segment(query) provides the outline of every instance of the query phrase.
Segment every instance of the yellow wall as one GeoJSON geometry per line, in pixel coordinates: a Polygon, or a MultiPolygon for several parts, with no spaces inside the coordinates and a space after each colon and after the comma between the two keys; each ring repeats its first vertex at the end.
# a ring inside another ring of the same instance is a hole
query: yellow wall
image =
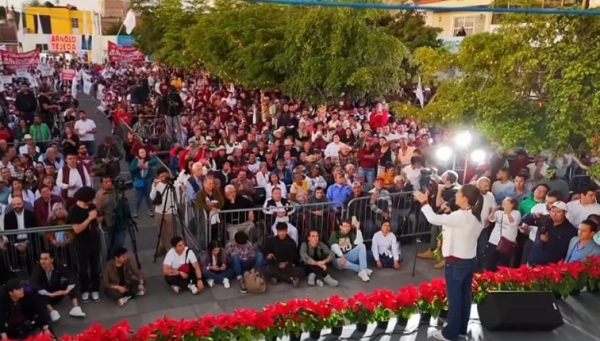
{"type": "Polygon", "coordinates": [[[87,22],[87,33],[92,35],[93,25],[92,17],[93,13],[89,11],[85,12],[78,10],[70,10],[66,8],[30,7],[25,8],[26,26],[28,29],[29,33],[35,33],[35,27],[36,15],[50,16],[51,26],[52,32],[44,32],[47,34],[73,34],[72,21],[71,19],[78,19],[79,29],[80,34],[84,34],[84,23],[83,19],[85,13],[87,22]]]}
{"type": "Polygon", "coordinates": [[[426,24],[435,27],[441,28],[443,31],[438,35],[441,37],[453,37],[454,21],[455,18],[460,17],[477,16],[479,24],[476,29],[478,32],[473,33],[480,33],[489,30],[492,23],[492,13],[476,12],[433,12],[429,11],[426,15],[426,24]]]}

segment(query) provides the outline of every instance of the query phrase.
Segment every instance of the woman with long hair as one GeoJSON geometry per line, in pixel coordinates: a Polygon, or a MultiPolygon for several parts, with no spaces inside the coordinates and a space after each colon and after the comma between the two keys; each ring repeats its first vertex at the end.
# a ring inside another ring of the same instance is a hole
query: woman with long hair
{"type": "MultiPolygon", "coordinates": [[[[80,139],[74,131],[73,127],[69,126],[65,126],[65,131],[64,138],[62,142],[63,154],[65,155],[78,154],[78,147],[80,143],[80,139]]],[[[89,151],[92,153],[95,151],[89,151]]]]}
{"type": "Polygon", "coordinates": [[[16,130],[16,136],[17,140],[22,144],[19,145],[22,145],[25,134],[26,135],[30,133],[29,131],[30,131],[26,120],[22,119],[20,119],[16,130]]]}
{"type": "Polygon", "coordinates": [[[155,167],[158,163],[157,157],[148,155],[148,154],[144,148],[139,148],[137,157],[132,160],[130,167],[133,179],[133,186],[135,190],[136,200],[135,208],[133,212],[133,217],[138,218],[138,211],[143,201],[145,200],[148,211],[150,217],[154,217],[152,201],[149,196],[153,179],[155,175],[155,167]]]}
{"type": "Polygon", "coordinates": [[[128,131],[125,136],[125,138],[122,144],[124,150],[125,156],[124,154],[125,160],[129,163],[131,163],[135,157],[134,156],[131,152],[133,146],[136,141],[136,139],[134,133],[130,131],[128,131]]]}
{"type": "Polygon", "coordinates": [[[511,260],[517,245],[516,238],[517,240],[518,230],[521,220],[521,215],[518,209],[519,202],[514,198],[510,197],[506,197],[502,202],[502,210],[494,209],[489,216],[488,219],[491,223],[495,223],[494,227],[489,237],[485,252],[485,266],[487,271],[496,271],[499,265],[506,267],[510,266],[511,260]]]}
{"type": "Polygon", "coordinates": [[[460,209],[449,214],[436,214],[434,210],[429,204],[428,200],[429,194],[425,192],[415,191],[413,196],[422,206],[422,212],[430,224],[442,226],[442,254],[445,259],[445,277],[448,302],[448,324],[440,331],[436,331],[432,337],[442,341],[455,340],[460,336],[467,335],[467,329],[472,305],[471,289],[473,277],[476,267],[477,241],[484,227],[482,219],[483,197],[476,186],[467,183],[456,193],[456,204],[460,209]]]}
{"type": "Polygon", "coordinates": [[[213,240],[209,245],[207,249],[200,254],[200,263],[202,275],[209,287],[213,287],[214,283],[222,283],[225,288],[230,288],[230,279],[235,277],[235,273],[233,267],[231,267],[230,260],[228,256],[219,241],[213,240]]]}

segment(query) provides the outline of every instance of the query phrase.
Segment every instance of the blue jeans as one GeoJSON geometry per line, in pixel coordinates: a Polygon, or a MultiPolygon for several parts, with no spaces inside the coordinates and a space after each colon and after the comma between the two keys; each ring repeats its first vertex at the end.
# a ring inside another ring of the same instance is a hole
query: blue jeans
{"type": "Polygon", "coordinates": [[[135,194],[136,198],[135,211],[139,210],[141,206],[143,201],[145,201],[148,210],[152,211],[153,208],[151,200],[149,196],[150,192],[150,186],[148,182],[144,187],[140,188],[135,188],[135,194]]]}
{"type": "MultiPolygon", "coordinates": [[[[394,262],[394,261],[393,257],[387,257],[389,256],[383,254],[379,254],[379,260],[381,261],[383,268],[393,268],[394,262]]],[[[399,254],[398,261],[400,263],[402,263],[404,259],[402,254],[399,254]]],[[[370,256],[372,257],[374,261],[374,257],[370,256]]]]}
{"type": "Polygon", "coordinates": [[[376,173],[376,169],[371,169],[359,167],[358,170],[358,175],[364,177],[365,181],[369,186],[373,186],[373,185],[375,178],[376,173]]]}
{"type": "Polygon", "coordinates": [[[233,268],[228,268],[224,271],[220,272],[217,272],[203,268],[201,271],[204,280],[208,279],[212,279],[216,282],[219,283],[223,283],[224,280],[227,279],[233,278],[235,276],[235,272],[233,268]]]}
{"type": "Polygon", "coordinates": [[[362,244],[357,245],[350,251],[343,256],[346,258],[346,264],[343,266],[341,266],[339,257],[333,261],[333,265],[338,269],[348,269],[358,273],[358,272],[367,268],[367,258],[366,245],[362,244]]]}
{"type": "Polygon", "coordinates": [[[241,278],[243,275],[244,271],[249,270],[253,268],[259,268],[263,267],[265,262],[263,254],[259,252],[257,252],[254,258],[243,260],[237,255],[232,256],[232,264],[234,272],[236,277],[241,278]]]}
{"type": "Polygon", "coordinates": [[[124,247],[126,240],[127,234],[127,230],[119,230],[114,232],[106,234],[107,244],[107,259],[109,260],[113,258],[117,249],[124,247]]]}
{"type": "Polygon", "coordinates": [[[471,291],[473,277],[476,266],[476,259],[462,259],[455,261],[446,261],[445,268],[445,275],[448,304],[448,322],[442,331],[442,335],[447,339],[452,340],[456,340],[459,335],[466,335],[471,309],[472,302],[471,291]]]}
{"type": "Polygon", "coordinates": [[[82,142],[80,143],[85,145],[87,150],[90,156],[96,153],[95,145],[95,141],[93,140],[91,141],[79,141],[82,142]]]}

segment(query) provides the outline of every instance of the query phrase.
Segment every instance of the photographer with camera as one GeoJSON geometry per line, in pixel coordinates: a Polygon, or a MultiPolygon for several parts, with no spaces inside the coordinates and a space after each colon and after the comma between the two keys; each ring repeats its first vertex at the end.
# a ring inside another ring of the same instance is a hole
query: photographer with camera
{"type": "Polygon", "coordinates": [[[117,192],[113,186],[113,181],[111,177],[107,175],[103,175],[101,181],[101,188],[96,194],[95,201],[94,201],[99,213],[98,215],[101,219],[103,229],[107,234],[107,249],[108,253],[107,258],[109,260],[113,258],[116,250],[124,246],[126,238],[126,227],[118,226],[115,215],[116,206],[118,201],[117,192]]]}
{"type": "Polygon", "coordinates": [[[568,210],[566,202],[557,201],[550,206],[549,215],[545,215],[541,214],[537,215],[533,214],[527,216],[523,219],[523,223],[529,226],[533,225],[538,227],[537,233],[529,254],[527,264],[532,267],[538,265],[546,265],[552,263],[556,263],[564,259],[568,250],[570,240],[577,235],[577,229],[565,218],[568,210]]]}
{"type": "Polygon", "coordinates": [[[166,129],[166,134],[172,137],[173,143],[177,142],[184,143],[182,133],[181,113],[184,107],[184,105],[180,95],[174,87],[170,87],[168,93],[160,99],[160,107],[162,107],[162,113],[165,117],[166,129]]]}

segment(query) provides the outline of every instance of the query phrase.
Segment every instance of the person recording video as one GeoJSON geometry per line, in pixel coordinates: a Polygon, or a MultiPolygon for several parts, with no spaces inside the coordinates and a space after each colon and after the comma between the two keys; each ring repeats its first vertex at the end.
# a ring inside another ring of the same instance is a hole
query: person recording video
{"type": "Polygon", "coordinates": [[[182,133],[181,113],[184,107],[184,105],[180,95],[174,87],[170,87],[168,93],[162,97],[162,111],[165,117],[166,131],[167,136],[171,136],[173,138],[173,142],[178,142],[183,143],[184,139],[182,133]]]}
{"type": "Polygon", "coordinates": [[[160,168],[157,172],[157,178],[153,181],[150,193],[150,198],[155,208],[155,220],[157,224],[160,238],[157,254],[159,256],[166,254],[168,248],[171,244],[171,240],[175,234],[174,220],[175,208],[175,203],[173,199],[176,195],[176,190],[175,192],[171,184],[169,184],[169,171],[165,168],[160,168]]]}

